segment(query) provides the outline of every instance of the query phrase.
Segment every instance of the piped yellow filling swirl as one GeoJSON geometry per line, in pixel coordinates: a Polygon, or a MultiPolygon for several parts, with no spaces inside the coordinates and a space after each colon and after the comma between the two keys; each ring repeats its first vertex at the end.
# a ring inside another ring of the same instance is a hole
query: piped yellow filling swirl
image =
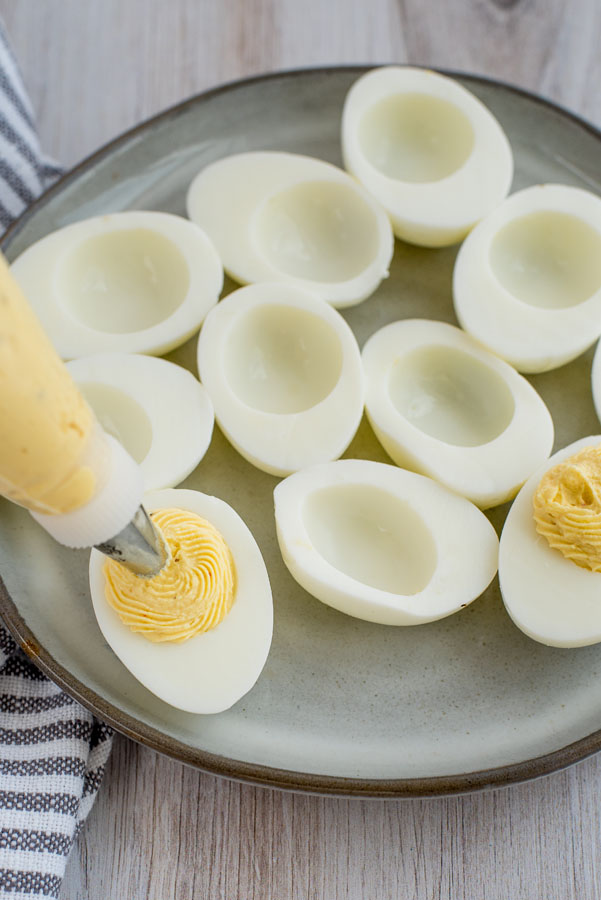
{"type": "Polygon", "coordinates": [[[150,579],[139,578],[114,560],[107,560],[104,569],[107,601],[115,609],[122,621],[134,631],[139,632],[152,642],[182,642],[201,632],[207,631],[218,625],[230,611],[235,598],[236,578],[234,562],[228,546],[220,533],[210,522],[187,510],[171,508],[156,510],[151,517],[162,533],[171,551],[171,560],[158,575],[150,579]]]}
{"type": "Polygon", "coordinates": [[[595,572],[601,571],[601,447],[588,447],[552,468],[543,476],[534,495],[533,507],[536,530],[545,537],[551,547],[558,550],[577,565],[595,572]]]}

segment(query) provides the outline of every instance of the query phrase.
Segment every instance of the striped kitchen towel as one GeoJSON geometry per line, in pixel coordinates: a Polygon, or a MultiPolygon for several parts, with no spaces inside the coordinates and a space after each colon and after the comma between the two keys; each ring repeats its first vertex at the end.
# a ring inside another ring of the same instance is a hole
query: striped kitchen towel
{"type": "MultiPolygon", "coordinates": [[[[50,681],[29,661],[0,623],[0,898],[58,897],[68,855],[75,838],[95,799],[112,743],[112,730],[95,720],[92,715],[50,681]]],[[[0,25],[0,231],[5,229],[60,173],[60,169],[42,154],[35,128],[33,113],[4,30],[0,25]]]]}

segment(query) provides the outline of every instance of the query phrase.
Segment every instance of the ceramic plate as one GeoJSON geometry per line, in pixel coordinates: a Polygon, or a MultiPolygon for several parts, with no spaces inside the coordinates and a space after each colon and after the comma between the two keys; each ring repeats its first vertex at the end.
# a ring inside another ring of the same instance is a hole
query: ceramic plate
{"type": "MultiPolygon", "coordinates": [[[[258,540],[271,575],[275,605],[274,643],[266,666],[255,688],[229,711],[215,716],[194,716],[168,707],[143,688],[115,657],[97,627],[87,587],[87,553],[60,548],[20,508],[0,502],[1,614],[26,650],[53,679],[118,730],[166,754],[202,769],[262,784],[325,793],[400,796],[456,792],[533,777],[576,761],[601,747],[601,645],[575,650],[549,649],[526,638],[506,616],[496,583],[473,605],[446,620],[412,628],[383,627],[347,617],[313,599],[295,584],[283,566],[276,543],[271,496],[276,480],[245,463],[217,430],[208,454],[184,485],[221,496],[242,515],[258,540]]],[[[116,140],[70,173],[23,217],[4,240],[9,259],[52,230],[87,216],[128,208],[160,209],[183,215],[186,188],[197,171],[219,157],[243,150],[276,149],[312,155],[340,165],[339,126],[344,95],[363,69],[347,68],[284,73],[234,84],[190,100],[116,140]]],[[[508,133],[517,162],[513,190],[538,182],[563,182],[601,192],[601,134],[567,113],[536,98],[496,83],[461,75],[460,80],[489,106],[508,133]]],[[[390,278],[371,299],[344,314],[362,344],[376,328],[402,317],[428,317],[454,322],[450,277],[457,248],[430,251],[397,243],[390,278]]],[[[556,447],[600,430],[590,395],[590,352],[567,367],[530,379],[549,404],[556,426],[556,447]]],[[[388,460],[365,422],[345,456],[388,460]]],[[[168,357],[194,370],[195,339],[168,357]]],[[[499,528],[507,509],[499,507],[490,517],[499,528]]]]}

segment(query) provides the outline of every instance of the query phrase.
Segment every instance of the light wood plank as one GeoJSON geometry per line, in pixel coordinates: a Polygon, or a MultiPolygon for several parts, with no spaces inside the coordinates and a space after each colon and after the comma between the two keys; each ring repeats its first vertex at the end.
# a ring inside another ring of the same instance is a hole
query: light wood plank
{"type": "MultiPolygon", "coordinates": [[[[595,757],[567,771],[530,784],[459,798],[393,802],[351,801],[286,794],[228,782],[191,770],[118,736],[100,795],[69,864],[61,900],[203,898],[233,900],[381,900],[438,897],[459,900],[599,899],[601,845],[598,812],[601,796],[601,758],[595,757]]],[[[595,0],[446,0],[370,0],[197,0],[43,0],[0,0],[0,11],[9,29],[36,109],[45,146],[68,165],[124,129],[184,97],[231,79],[271,69],[342,62],[405,61],[482,73],[538,91],[601,124],[601,5],[595,0]]]]}
{"type": "Polygon", "coordinates": [[[69,165],[128,127],[185,97],[225,81],[278,68],[346,62],[406,61],[486,74],[540,92],[601,124],[601,55],[598,51],[601,28],[601,5],[594,0],[554,0],[462,2],[372,0],[368,5],[362,0],[249,0],[171,0],[130,0],[125,4],[117,0],[43,0],[0,0],[0,13],[7,24],[38,114],[41,134],[50,152],[69,165]]]}
{"type": "Polygon", "coordinates": [[[598,861],[601,851],[598,809],[601,802],[601,762],[597,757],[563,772],[529,784],[462,797],[409,801],[366,801],[301,796],[241,785],[191,770],[118,737],[101,794],[80,839],[79,854],[73,856],[62,896],[66,900],[89,900],[103,884],[104,896],[162,900],[173,897],[243,898],[247,900],[326,898],[332,900],[440,897],[455,900],[488,900],[558,898],[565,900],[599,900],[598,861]]]}

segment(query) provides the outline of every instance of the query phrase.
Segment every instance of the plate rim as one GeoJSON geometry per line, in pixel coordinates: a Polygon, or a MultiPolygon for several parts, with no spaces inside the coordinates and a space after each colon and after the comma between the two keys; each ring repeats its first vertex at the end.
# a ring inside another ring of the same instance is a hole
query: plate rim
{"type": "MultiPolygon", "coordinates": [[[[543,755],[512,763],[466,773],[386,779],[335,776],[301,772],[233,759],[193,747],[145,723],[103,698],[67,670],[37,640],[23,618],[0,576],[0,616],[11,634],[28,657],[53,681],[93,714],[125,736],[179,762],[208,773],[259,786],[321,795],[389,799],[449,796],[525,782],[560,770],[585,759],[601,749],[601,728],[576,741],[543,755]]],[[[384,63],[302,67],[275,71],[230,81],[191,96],[142,121],[108,141],[65,173],[15,220],[0,239],[0,249],[4,252],[31,218],[53,198],[97,163],[140,134],[196,105],[235,89],[281,79],[291,79],[309,73],[327,75],[344,72],[358,76],[370,69],[386,65],[408,66],[408,64],[384,63]]],[[[434,69],[442,74],[477,84],[490,85],[541,105],[574,123],[601,142],[601,130],[581,116],[545,97],[499,79],[455,70],[434,69]]]]}

